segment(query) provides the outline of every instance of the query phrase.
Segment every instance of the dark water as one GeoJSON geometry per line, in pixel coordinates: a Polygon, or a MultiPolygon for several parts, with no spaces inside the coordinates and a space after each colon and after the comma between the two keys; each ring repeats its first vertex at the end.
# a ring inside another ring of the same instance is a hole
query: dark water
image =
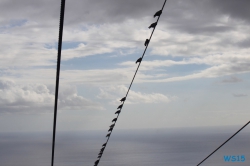
{"type": "MultiPolygon", "coordinates": [[[[114,130],[106,149],[98,166],[187,166],[195,166],[200,162],[233,134],[238,128],[232,129],[228,128],[228,130],[218,129],[199,128],[201,129],[165,129],[135,130],[131,131],[127,130],[114,130]]],[[[0,166],[47,166],[51,164],[51,147],[52,133],[0,133],[0,166]]],[[[93,166],[102,144],[106,141],[106,131],[82,131],[80,132],[58,132],[56,138],[55,161],[55,166],[93,166]]],[[[233,165],[250,166],[250,134],[249,129],[245,129],[226,144],[201,165],[206,166],[229,166],[233,165]],[[223,155],[245,155],[245,162],[224,162],[223,155]]]]}

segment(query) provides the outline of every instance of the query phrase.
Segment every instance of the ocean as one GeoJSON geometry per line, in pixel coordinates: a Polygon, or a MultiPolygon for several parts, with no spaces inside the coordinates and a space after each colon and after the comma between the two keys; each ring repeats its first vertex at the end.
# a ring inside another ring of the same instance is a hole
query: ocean
{"type": "MultiPolygon", "coordinates": [[[[223,128],[224,127],[204,128],[159,129],[118,130],[114,129],[108,144],[100,161],[99,166],[195,166],[199,163],[238,130],[241,127],[229,128],[231,127],[223,128]]],[[[0,133],[0,166],[47,166],[51,165],[51,149],[52,133],[44,132],[35,132],[31,133],[0,133]]],[[[57,132],[56,139],[54,166],[93,166],[96,160],[103,143],[105,143],[107,131],[101,130],[99,131],[57,132]]],[[[200,165],[204,166],[250,166],[250,126],[244,129],[209,158],[200,165]],[[235,156],[237,161],[225,161],[225,156],[235,156]],[[242,157],[244,155],[244,162],[242,157]]]]}

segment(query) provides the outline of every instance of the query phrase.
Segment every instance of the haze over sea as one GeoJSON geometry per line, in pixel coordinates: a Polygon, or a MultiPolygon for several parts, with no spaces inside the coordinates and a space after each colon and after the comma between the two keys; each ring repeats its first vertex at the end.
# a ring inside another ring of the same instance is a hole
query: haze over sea
{"type": "MultiPolygon", "coordinates": [[[[98,166],[188,166],[195,166],[206,157],[240,128],[238,125],[233,127],[215,127],[167,129],[114,130],[100,162],[98,166]]],[[[1,166],[49,166],[51,161],[51,147],[52,133],[47,132],[39,133],[0,133],[0,158],[1,166]]],[[[59,132],[58,131],[56,136],[55,159],[55,166],[93,166],[102,145],[106,140],[107,131],[100,130],[100,131],[59,132]]],[[[201,165],[206,166],[228,166],[235,165],[250,166],[250,126],[248,126],[220,149],[201,165]],[[224,155],[244,155],[246,159],[245,162],[224,162],[224,155]]]]}

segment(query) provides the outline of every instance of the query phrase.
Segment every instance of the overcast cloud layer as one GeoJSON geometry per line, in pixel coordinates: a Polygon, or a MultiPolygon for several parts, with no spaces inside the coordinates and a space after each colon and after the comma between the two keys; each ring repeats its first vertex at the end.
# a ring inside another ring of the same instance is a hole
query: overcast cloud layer
{"type": "MultiPolygon", "coordinates": [[[[250,2],[246,0],[168,0],[155,31],[136,77],[134,84],[138,86],[130,91],[127,102],[131,106],[143,105],[145,108],[151,104],[158,104],[161,111],[160,105],[181,105],[195,96],[187,97],[185,92],[173,91],[179,87],[170,88],[167,83],[183,83],[183,81],[200,81],[205,78],[212,79],[219,78],[221,86],[238,85],[250,81],[239,74],[248,74],[250,70],[250,37],[249,33],[250,27],[250,2]],[[141,91],[140,86],[157,86],[158,91],[150,90],[141,91]]],[[[95,1],[89,0],[72,0],[66,2],[60,82],[60,88],[59,109],[65,111],[79,110],[83,111],[105,111],[119,103],[119,99],[125,95],[130,82],[136,69],[135,61],[140,57],[144,49],[144,40],[150,36],[152,29],[148,29],[149,25],[157,20],[152,15],[162,7],[163,0],[104,0],[95,1]]],[[[0,46],[1,50],[0,57],[0,113],[47,113],[53,111],[56,67],[60,0],[45,0],[41,1],[27,0],[18,1],[10,0],[0,0],[0,46]]],[[[239,100],[248,98],[249,94],[242,89],[236,90],[235,86],[232,92],[228,90],[229,96],[239,100]]]]}

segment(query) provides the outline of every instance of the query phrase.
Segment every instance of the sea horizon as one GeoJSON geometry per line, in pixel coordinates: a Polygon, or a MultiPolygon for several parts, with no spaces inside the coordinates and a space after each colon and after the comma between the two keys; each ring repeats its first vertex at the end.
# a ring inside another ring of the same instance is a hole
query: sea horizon
{"type": "MultiPolygon", "coordinates": [[[[233,126],[222,127],[206,127],[151,129],[115,129],[112,134],[99,164],[101,166],[120,166],[141,165],[146,166],[153,165],[157,166],[164,165],[173,165],[178,166],[185,165],[187,166],[196,165],[200,162],[218,147],[239,129],[239,126],[233,126]]],[[[41,166],[50,165],[51,159],[52,132],[2,132],[0,135],[0,145],[1,149],[0,154],[1,166],[41,166]]],[[[91,130],[87,131],[58,131],[56,135],[55,155],[54,166],[60,166],[94,165],[103,143],[105,143],[107,131],[103,130],[91,130]]],[[[219,166],[240,164],[241,165],[249,165],[250,154],[249,150],[250,146],[250,139],[249,128],[246,127],[226,144],[203,163],[200,165],[217,165],[219,166]],[[230,155],[243,155],[247,159],[243,162],[237,163],[224,161],[224,157],[230,155]]]]}

